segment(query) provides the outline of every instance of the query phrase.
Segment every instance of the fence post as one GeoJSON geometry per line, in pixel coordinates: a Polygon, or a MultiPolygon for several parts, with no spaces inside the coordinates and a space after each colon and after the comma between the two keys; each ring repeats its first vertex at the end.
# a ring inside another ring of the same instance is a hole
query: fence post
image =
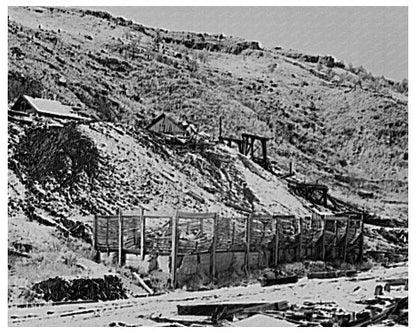
{"type": "Polygon", "coordinates": [[[122,260],[123,254],[122,256],[123,248],[123,235],[122,216],[122,211],[123,210],[119,209],[118,214],[118,256],[118,262],[120,267],[121,267],[123,263],[123,258],[122,260]]]}
{"type": "Polygon", "coordinates": [[[323,221],[323,225],[322,242],[322,260],[325,261],[325,249],[326,251],[325,246],[326,246],[325,242],[325,238],[326,222],[326,218],[324,215],[323,221]]]}
{"type": "Polygon", "coordinates": [[[299,219],[300,223],[300,229],[299,240],[298,257],[298,261],[300,261],[303,257],[303,252],[302,254],[303,248],[303,218],[301,218],[299,219]]]}
{"type": "Polygon", "coordinates": [[[363,261],[364,242],[364,222],[363,215],[361,215],[361,230],[360,239],[359,250],[359,254],[358,261],[361,262],[363,261]]]}
{"type": "Polygon", "coordinates": [[[146,259],[145,258],[145,224],[144,209],[145,208],[141,207],[140,212],[140,251],[142,260],[146,259]]]}
{"type": "Polygon", "coordinates": [[[97,245],[98,243],[98,219],[96,213],[94,216],[94,229],[93,244],[93,248],[94,248],[96,252],[95,253],[94,261],[98,263],[100,263],[100,250],[99,250],[97,245]]]}
{"type": "Polygon", "coordinates": [[[249,213],[251,214],[247,217],[246,224],[246,256],[245,265],[247,276],[249,272],[250,246],[250,242],[251,240],[250,235],[251,227],[252,213],[249,213]]]}
{"type": "Polygon", "coordinates": [[[172,217],[172,238],[171,259],[171,280],[172,288],[176,288],[176,276],[177,256],[177,228],[179,217],[179,213],[177,209],[174,217],[172,217]]]}
{"type": "Polygon", "coordinates": [[[350,219],[348,216],[347,222],[345,235],[344,242],[343,257],[343,261],[346,262],[347,251],[348,243],[348,236],[350,224],[350,219]]]}
{"type": "Polygon", "coordinates": [[[212,247],[212,261],[211,278],[213,279],[215,278],[216,270],[216,253],[217,239],[218,215],[216,212],[215,215],[213,225],[212,247]]]}
{"type": "Polygon", "coordinates": [[[276,224],[275,241],[275,248],[274,261],[274,265],[277,266],[279,261],[279,228],[278,219],[275,219],[276,224]]]}

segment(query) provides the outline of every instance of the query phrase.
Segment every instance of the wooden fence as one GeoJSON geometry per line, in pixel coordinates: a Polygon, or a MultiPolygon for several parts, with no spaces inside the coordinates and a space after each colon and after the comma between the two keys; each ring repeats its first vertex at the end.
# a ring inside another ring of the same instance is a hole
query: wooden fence
{"type": "Polygon", "coordinates": [[[176,276],[178,260],[188,255],[209,254],[210,262],[210,273],[212,277],[216,276],[217,255],[221,253],[245,253],[244,269],[247,273],[250,269],[249,258],[251,253],[268,253],[267,266],[275,266],[280,263],[304,260],[331,260],[354,261],[362,259],[363,249],[363,225],[362,216],[352,214],[336,215],[315,215],[298,218],[292,215],[257,215],[253,214],[237,217],[223,217],[216,213],[192,213],[179,211],[172,215],[145,215],[143,210],[138,216],[125,216],[121,212],[116,216],[96,216],[94,223],[94,247],[99,252],[117,252],[119,265],[123,265],[125,254],[137,254],[143,259],[148,255],[169,256],[172,285],[176,286],[176,276]]]}

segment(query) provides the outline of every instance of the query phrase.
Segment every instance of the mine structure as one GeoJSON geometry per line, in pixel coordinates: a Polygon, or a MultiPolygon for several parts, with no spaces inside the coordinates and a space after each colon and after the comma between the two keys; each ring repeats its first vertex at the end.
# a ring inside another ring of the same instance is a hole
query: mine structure
{"type": "Polygon", "coordinates": [[[260,165],[265,169],[270,171],[271,169],[270,162],[267,156],[267,143],[270,139],[270,138],[248,133],[241,133],[241,139],[232,137],[227,137],[222,135],[222,118],[220,118],[219,129],[219,142],[225,144],[230,147],[232,147],[236,144],[239,152],[246,156],[250,156],[252,160],[256,163],[260,165]],[[255,153],[260,149],[260,155],[255,153]]]}

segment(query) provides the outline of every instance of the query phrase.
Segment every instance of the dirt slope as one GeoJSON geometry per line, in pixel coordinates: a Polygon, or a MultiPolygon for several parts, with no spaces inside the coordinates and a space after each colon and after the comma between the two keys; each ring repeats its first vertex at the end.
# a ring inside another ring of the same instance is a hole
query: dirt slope
{"type": "Polygon", "coordinates": [[[14,98],[19,91],[20,74],[33,81],[26,89],[76,105],[101,118],[134,125],[146,124],[156,113],[165,112],[181,120],[186,119],[198,125],[199,129],[216,137],[219,116],[223,116],[224,134],[236,135],[246,131],[273,137],[269,151],[277,171],[287,172],[289,160],[293,160],[299,179],[329,183],[336,193],[348,197],[350,201],[375,209],[379,214],[390,215],[403,220],[407,220],[407,206],[399,203],[407,201],[407,93],[401,84],[382,78],[374,78],[365,69],[346,66],[330,57],[317,57],[279,48],[263,50],[257,43],[220,35],[182,33],[154,29],[104,13],[65,8],[9,7],[9,99],[14,98]],[[359,189],[371,191],[376,195],[374,200],[361,200],[357,194],[359,189]]]}

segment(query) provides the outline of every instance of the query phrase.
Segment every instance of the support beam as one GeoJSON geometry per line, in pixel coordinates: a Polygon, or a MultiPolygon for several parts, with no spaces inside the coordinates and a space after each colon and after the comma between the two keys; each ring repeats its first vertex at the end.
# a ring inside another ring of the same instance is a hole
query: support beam
{"type": "Polygon", "coordinates": [[[120,267],[123,265],[123,254],[122,256],[123,248],[123,234],[122,217],[122,213],[121,209],[119,209],[118,214],[118,263],[120,267]]]}
{"type": "Polygon", "coordinates": [[[246,253],[245,264],[246,272],[248,275],[249,271],[249,267],[250,251],[250,244],[251,240],[250,233],[251,228],[252,214],[251,214],[247,217],[246,224],[246,253]]]}
{"type": "Polygon", "coordinates": [[[323,221],[323,225],[322,242],[322,252],[321,257],[322,255],[322,261],[325,261],[325,257],[326,253],[325,254],[326,248],[325,249],[326,245],[325,239],[326,223],[326,218],[324,217],[323,221]]]}
{"type": "Polygon", "coordinates": [[[145,224],[144,209],[145,208],[141,207],[140,212],[140,251],[142,260],[144,260],[145,256],[145,224]]]}
{"type": "Polygon", "coordinates": [[[358,261],[361,262],[363,261],[364,242],[364,224],[363,215],[361,215],[361,230],[360,239],[359,250],[358,261]]]}
{"type": "Polygon", "coordinates": [[[300,229],[299,237],[298,254],[298,261],[299,261],[303,259],[303,218],[301,218],[299,219],[300,229]]]}
{"type": "Polygon", "coordinates": [[[216,213],[213,224],[213,228],[212,233],[213,231],[212,242],[212,255],[211,257],[212,259],[211,278],[214,279],[216,274],[216,251],[217,243],[218,231],[217,232],[218,225],[218,216],[216,213]]]}
{"type": "Polygon", "coordinates": [[[219,140],[221,140],[222,136],[222,118],[220,115],[219,120],[219,140]]]}
{"type": "Polygon", "coordinates": [[[261,140],[262,148],[262,153],[263,163],[265,167],[267,164],[267,141],[263,139],[261,140]]]}
{"type": "Polygon", "coordinates": [[[350,224],[349,218],[346,226],[346,230],[344,240],[343,258],[343,261],[346,262],[347,251],[348,243],[348,236],[350,224]]]}
{"type": "Polygon", "coordinates": [[[274,258],[274,264],[275,268],[278,264],[279,262],[279,222],[276,218],[275,220],[276,226],[275,235],[274,258]]]}
{"type": "Polygon", "coordinates": [[[171,284],[172,288],[176,288],[176,277],[177,257],[177,243],[178,239],[177,227],[179,218],[179,214],[177,209],[175,216],[171,218],[172,230],[172,238],[171,259],[171,284]]]}

